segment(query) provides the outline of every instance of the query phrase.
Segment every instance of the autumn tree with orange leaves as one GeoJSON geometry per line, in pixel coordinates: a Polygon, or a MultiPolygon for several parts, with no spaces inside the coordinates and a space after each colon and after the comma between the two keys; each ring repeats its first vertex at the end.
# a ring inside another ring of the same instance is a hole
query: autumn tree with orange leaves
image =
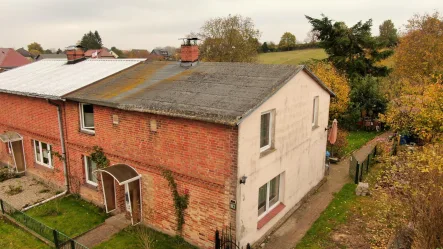
{"type": "Polygon", "coordinates": [[[443,132],[443,17],[437,12],[432,14],[416,15],[408,22],[406,33],[400,39],[399,45],[396,49],[394,57],[395,65],[393,73],[385,82],[385,87],[386,93],[391,99],[386,115],[382,115],[382,119],[395,130],[405,134],[415,136],[426,142],[429,142],[441,139],[443,132]]]}

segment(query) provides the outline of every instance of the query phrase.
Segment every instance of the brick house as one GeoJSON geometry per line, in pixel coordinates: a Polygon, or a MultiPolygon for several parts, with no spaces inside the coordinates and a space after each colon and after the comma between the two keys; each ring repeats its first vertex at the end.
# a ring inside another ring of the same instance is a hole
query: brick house
{"type": "MultiPolygon", "coordinates": [[[[204,248],[213,248],[214,230],[230,225],[242,245],[258,241],[271,230],[282,218],[291,213],[301,199],[321,182],[324,176],[324,157],[326,148],[329,102],[333,93],[304,66],[247,64],[243,63],[216,63],[198,62],[198,48],[189,44],[181,47],[182,59],[181,63],[152,61],[134,63],[126,68],[61,95],[64,138],[69,176],[70,190],[114,213],[126,212],[133,224],[142,223],[167,233],[174,234],[176,226],[174,205],[170,189],[162,174],[164,169],[172,171],[180,193],[188,192],[190,197],[189,207],[186,211],[183,235],[186,240],[204,248]],[[110,167],[99,169],[90,157],[95,145],[101,147],[110,162],[110,167]]],[[[0,123],[12,123],[4,130],[11,131],[16,122],[9,117],[1,117],[0,123]]],[[[0,90],[4,88],[0,76],[0,90]]],[[[15,97],[9,90],[7,96],[15,97]]],[[[29,156],[32,163],[32,149],[29,156]]],[[[49,134],[54,134],[56,127],[49,134]]]]}

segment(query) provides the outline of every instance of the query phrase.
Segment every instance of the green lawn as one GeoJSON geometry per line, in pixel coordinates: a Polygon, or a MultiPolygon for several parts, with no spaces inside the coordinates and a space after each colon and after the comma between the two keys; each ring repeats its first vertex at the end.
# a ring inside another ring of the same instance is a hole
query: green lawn
{"type": "Polygon", "coordinates": [[[81,199],[72,196],[68,196],[63,198],[54,200],[31,209],[25,213],[50,227],[54,228],[67,235],[67,236],[74,237],[79,235],[103,223],[108,216],[102,209],[81,199]]]}
{"type": "Polygon", "coordinates": [[[150,249],[168,249],[172,248],[177,249],[197,249],[197,248],[189,244],[181,239],[177,239],[169,236],[165,234],[155,231],[146,227],[137,226],[125,229],[115,235],[109,240],[93,248],[96,249],[124,249],[128,248],[135,249],[144,249],[143,245],[140,239],[140,233],[146,234],[152,242],[150,249]]]}
{"type": "Polygon", "coordinates": [[[348,154],[353,151],[357,149],[358,149],[364,145],[369,141],[373,139],[378,135],[380,134],[379,132],[371,131],[351,131],[347,137],[348,143],[348,144],[344,151],[344,154],[348,154]]]}
{"type": "Polygon", "coordinates": [[[297,244],[296,249],[316,249],[331,248],[331,243],[332,243],[329,239],[330,234],[337,226],[346,222],[349,214],[351,205],[355,202],[356,198],[355,191],[356,185],[354,184],[348,183],[337,193],[332,201],[326,209],[314,223],[299,243],[297,244]]]}
{"type": "Polygon", "coordinates": [[[311,59],[323,59],[327,57],[327,55],[323,49],[311,49],[299,50],[284,52],[261,53],[259,56],[259,63],[266,64],[285,64],[298,65],[302,63],[311,59]]]}
{"type": "Polygon", "coordinates": [[[21,229],[10,223],[2,218],[0,218],[0,248],[3,249],[29,248],[38,249],[44,249],[51,247],[44,243],[25,231],[21,229]]]}

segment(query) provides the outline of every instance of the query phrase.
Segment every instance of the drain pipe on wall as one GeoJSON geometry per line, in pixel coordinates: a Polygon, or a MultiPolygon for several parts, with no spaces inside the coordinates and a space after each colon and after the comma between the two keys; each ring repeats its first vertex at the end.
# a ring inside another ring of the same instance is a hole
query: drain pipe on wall
{"type": "Polygon", "coordinates": [[[48,99],[47,100],[48,103],[57,107],[57,111],[59,127],[61,146],[62,151],[64,174],[65,184],[66,190],[61,193],[51,197],[47,199],[22,209],[22,211],[25,211],[50,201],[66,194],[69,190],[69,185],[67,169],[66,156],[65,142],[64,137],[62,121],[61,109],[59,104],[55,103],[48,99]]]}

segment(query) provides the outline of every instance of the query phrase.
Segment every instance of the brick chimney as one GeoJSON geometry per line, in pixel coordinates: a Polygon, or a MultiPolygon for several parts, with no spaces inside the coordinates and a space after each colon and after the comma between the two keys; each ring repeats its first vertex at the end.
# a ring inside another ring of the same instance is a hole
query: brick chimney
{"type": "Polygon", "coordinates": [[[68,63],[69,64],[74,64],[78,62],[82,61],[86,59],[84,55],[85,55],[85,53],[82,46],[78,45],[74,46],[71,46],[67,47],[65,53],[67,57],[68,63]]]}
{"type": "Polygon", "coordinates": [[[196,38],[183,38],[183,43],[181,46],[181,61],[184,62],[193,62],[198,61],[199,57],[199,51],[197,43],[197,41],[200,39],[196,38]]]}

